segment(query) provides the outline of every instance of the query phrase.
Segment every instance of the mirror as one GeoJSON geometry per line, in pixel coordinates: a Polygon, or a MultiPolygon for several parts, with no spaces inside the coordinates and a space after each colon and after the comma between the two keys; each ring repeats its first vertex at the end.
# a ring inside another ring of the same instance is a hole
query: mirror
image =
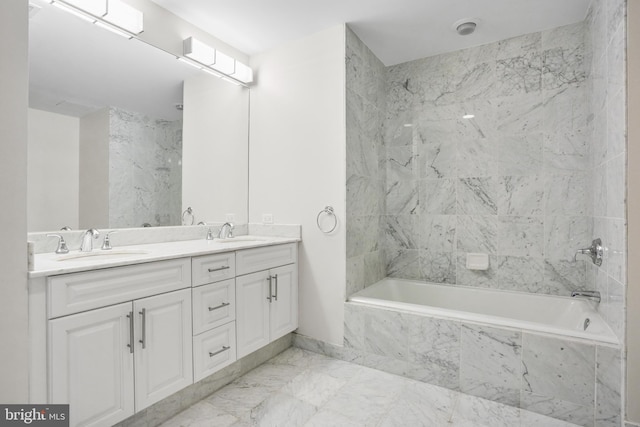
{"type": "MultiPolygon", "coordinates": [[[[180,61],[174,56],[139,40],[121,37],[48,4],[31,4],[29,49],[30,61],[28,171],[28,232],[52,231],[67,226],[73,229],[181,225],[186,207],[192,207],[194,222],[246,222],[248,199],[248,131],[249,91],[207,74],[180,61]]],[[[187,215],[186,222],[190,225],[192,217],[187,215]]]]}

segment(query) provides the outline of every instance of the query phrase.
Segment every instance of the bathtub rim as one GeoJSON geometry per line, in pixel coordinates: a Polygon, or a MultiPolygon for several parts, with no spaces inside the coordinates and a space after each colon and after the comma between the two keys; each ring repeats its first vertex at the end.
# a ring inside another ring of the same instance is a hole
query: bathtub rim
{"type": "Polygon", "coordinates": [[[609,334],[596,334],[546,325],[540,323],[497,316],[441,308],[410,303],[392,301],[369,297],[361,297],[359,293],[374,286],[380,286],[386,280],[391,280],[403,282],[409,282],[420,285],[430,285],[444,287],[449,286],[483,292],[488,291],[520,295],[524,294],[539,297],[567,300],[571,300],[571,297],[546,294],[531,294],[509,290],[489,288],[481,288],[470,286],[439,284],[438,283],[388,277],[381,280],[366,288],[348,297],[345,303],[363,307],[371,307],[412,314],[423,315],[441,319],[457,321],[485,326],[494,327],[539,334],[553,337],[592,343],[620,349],[622,343],[598,311],[594,308],[604,326],[609,334]]]}

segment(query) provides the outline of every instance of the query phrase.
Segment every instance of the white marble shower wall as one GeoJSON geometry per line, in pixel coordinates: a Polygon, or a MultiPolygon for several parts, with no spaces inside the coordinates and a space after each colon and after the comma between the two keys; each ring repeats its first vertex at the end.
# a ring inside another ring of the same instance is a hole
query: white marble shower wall
{"type": "Polygon", "coordinates": [[[586,287],[586,262],[582,259],[572,260],[576,249],[588,246],[591,241],[590,149],[588,143],[588,87],[585,56],[585,22],[402,64],[388,68],[387,116],[384,125],[384,139],[386,146],[386,207],[384,243],[388,276],[462,285],[497,288],[529,292],[568,295],[571,290],[586,287]],[[465,268],[466,253],[488,253],[491,265],[487,271],[472,271],[465,268]],[[462,117],[473,113],[472,120],[462,117]]]}
{"type": "Polygon", "coordinates": [[[144,115],[115,108],[109,108],[109,224],[111,228],[139,227],[146,223],[155,226],[180,225],[182,178],[181,162],[182,158],[182,120],[171,121],[153,118],[144,115]]]}
{"type": "Polygon", "coordinates": [[[346,112],[347,132],[346,136],[347,158],[346,169],[347,183],[347,216],[346,229],[347,263],[347,296],[385,277],[386,275],[384,256],[381,244],[384,208],[384,199],[385,171],[384,160],[386,155],[382,137],[382,124],[385,112],[385,67],[378,59],[358,38],[347,26],[346,31],[346,112]]]}

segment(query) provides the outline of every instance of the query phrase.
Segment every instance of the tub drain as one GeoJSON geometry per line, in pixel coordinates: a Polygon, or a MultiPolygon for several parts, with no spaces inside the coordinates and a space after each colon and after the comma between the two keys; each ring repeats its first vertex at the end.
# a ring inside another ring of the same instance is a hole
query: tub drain
{"type": "Polygon", "coordinates": [[[589,318],[586,318],[584,322],[584,330],[586,331],[591,322],[589,318]]]}

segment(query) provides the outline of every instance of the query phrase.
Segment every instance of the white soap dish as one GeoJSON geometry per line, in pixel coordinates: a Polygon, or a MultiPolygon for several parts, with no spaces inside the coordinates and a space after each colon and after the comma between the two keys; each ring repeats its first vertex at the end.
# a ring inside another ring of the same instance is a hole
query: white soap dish
{"type": "Polygon", "coordinates": [[[489,266],[489,258],[488,254],[484,253],[466,253],[466,268],[470,270],[488,270],[489,266]]]}

